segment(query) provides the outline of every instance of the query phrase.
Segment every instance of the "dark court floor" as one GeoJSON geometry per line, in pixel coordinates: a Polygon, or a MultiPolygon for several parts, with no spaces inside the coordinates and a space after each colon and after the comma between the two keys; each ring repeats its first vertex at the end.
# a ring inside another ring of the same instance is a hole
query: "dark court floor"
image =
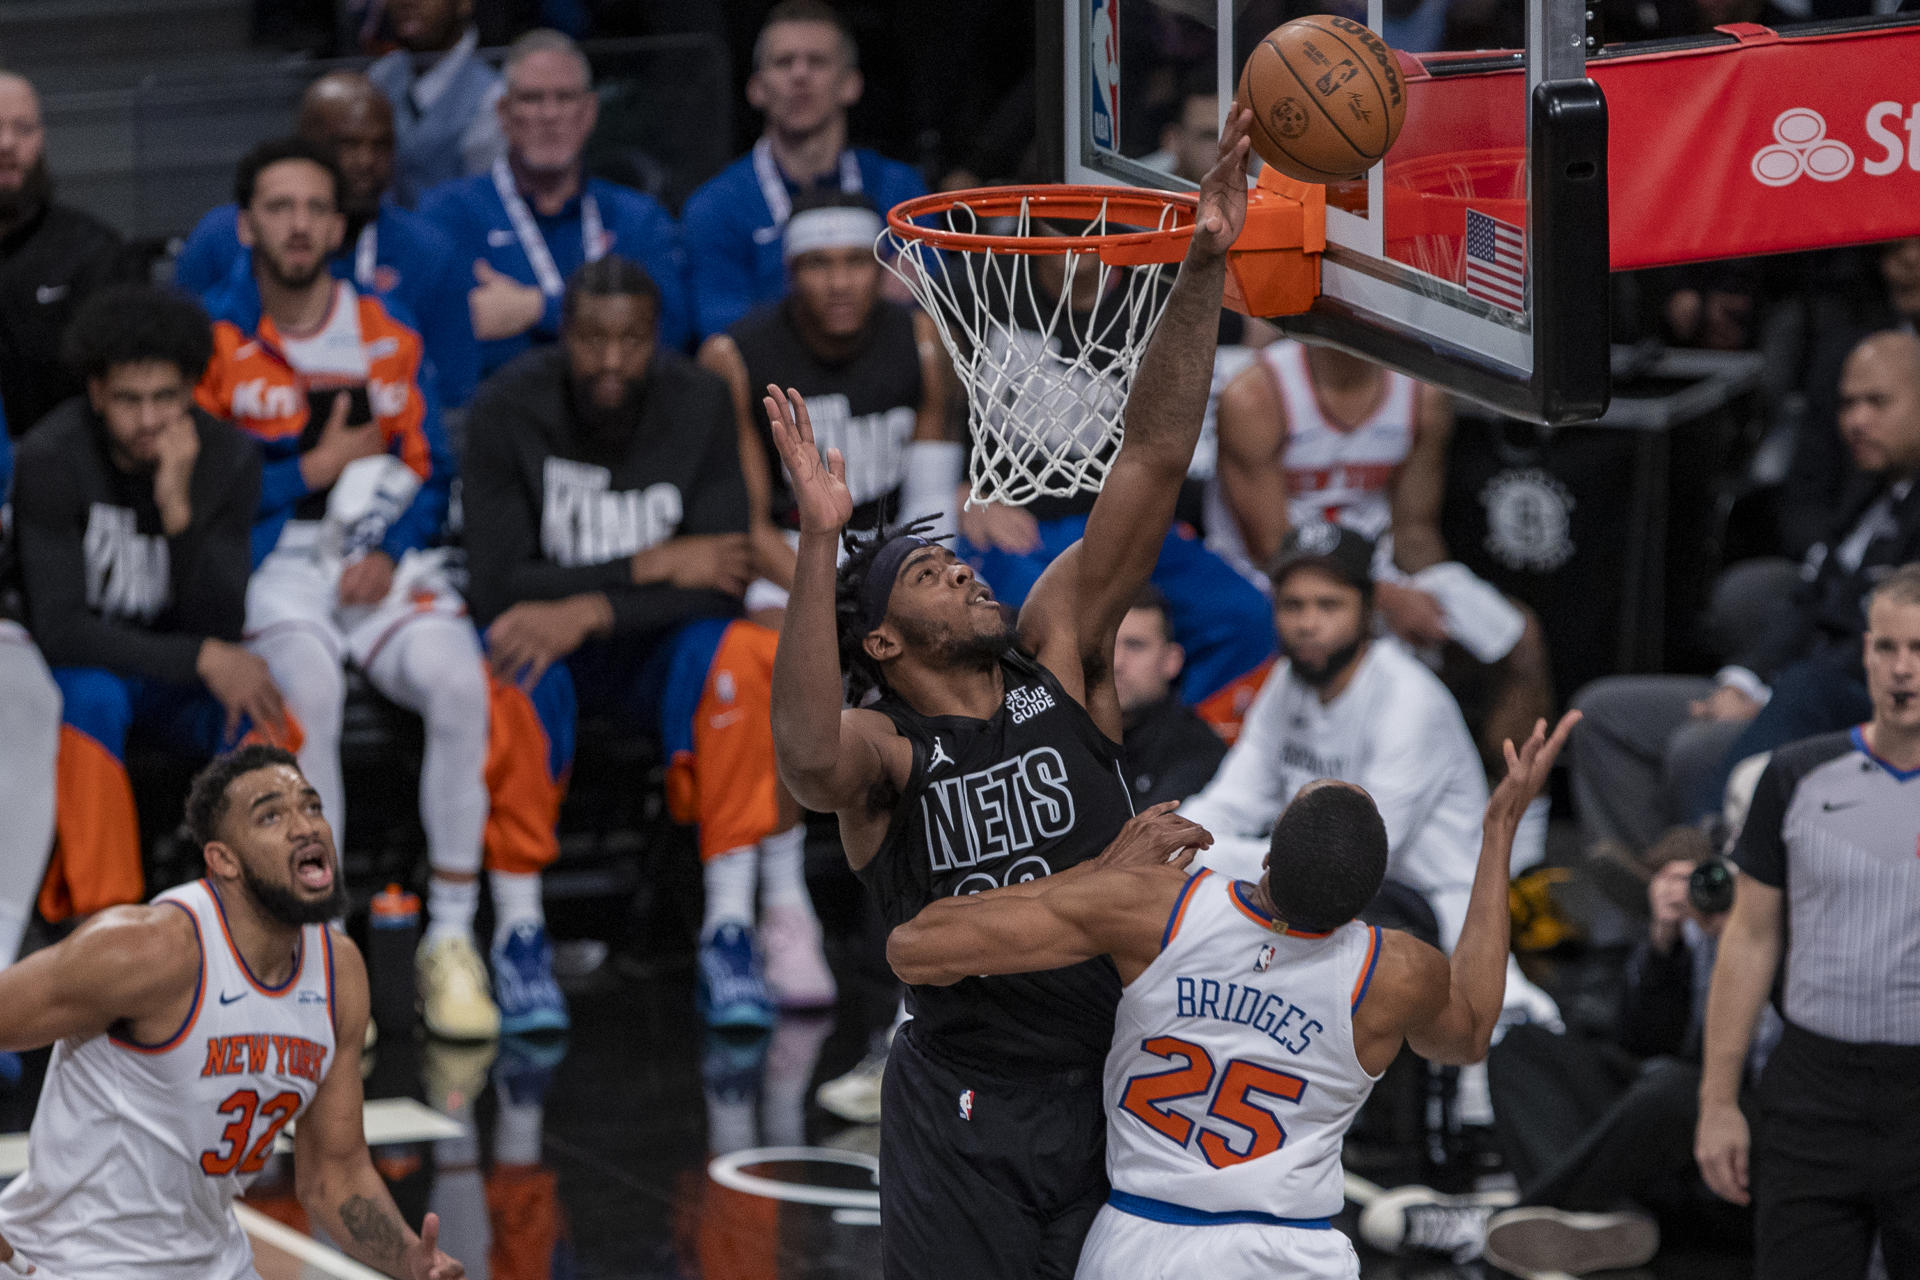
{"type": "MultiPolygon", "coordinates": [[[[410,1222],[432,1209],[443,1219],[442,1245],[478,1280],[866,1280],[879,1275],[875,1181],[876,1129],[842,1124],[813,1104],[814,1087],[855,1063],[891,1010],[892,992],[874,968],[872,945],[844,942],[861,910],[821,893],[843,987],[840,1009],[810,1018],[788,1017],[767,1037],[725,1038],[706,1033],[695,1013],[691,955],[670,945],[641,958],[617,953],[589,973],[566,980],[575,1028],[567,1040],[466,1047],[425,1043],[399,1028],[384,1028],[368,1084],[369,1099],[413,1098],[460,1124],[463,1136],[393,1142],[375,1147],[376,1160],[410,1222]]],[[[1354,1148],[1348,1166],[1383,1187],[1435,1177],[1418,1144],[1399,1147],[1354,1148]]],[[[1497,1280],[1491,1269],[1385,1258],[1361,1251],[1367,1280],[1497,1280]]],[[[1612,963],[1604,946],[1573,957],[1555,977],[1564,1005],[1604,998],[1612,963]]],[[[248,1197],[249,1206],[299,1232],[308,1228],[291,1195],[290,1159],[281,1157],[248,1197]]],[[[1676,1254],[1632,1275],[1691,1280],[1745,1276],[1743,1260],[1676,1254]]],[[[287,1261],[257,1234],[262,1280],[364,1275],[313,1259],[287,1261]]],[[[0,1131],[24,1130],[46,1055],[35,1054],[20,1087],[0,1094],[0,1131]]]]}

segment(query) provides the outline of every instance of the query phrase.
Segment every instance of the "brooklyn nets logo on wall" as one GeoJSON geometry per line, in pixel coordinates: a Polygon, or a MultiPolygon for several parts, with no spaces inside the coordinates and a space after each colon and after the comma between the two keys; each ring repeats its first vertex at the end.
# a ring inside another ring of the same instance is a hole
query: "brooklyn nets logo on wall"
{"type": "Polygon", "coordinates": [[[1500,563],[1512,569],[1547,573],[1570,561],[1576,549],[1570,535],[1570,517],[1575,501],[1565,486],[1548,473],[1537,468],[1499,473],[1486,484],[1479,497],[1487,512],[1486,550],[1500,563]]]}

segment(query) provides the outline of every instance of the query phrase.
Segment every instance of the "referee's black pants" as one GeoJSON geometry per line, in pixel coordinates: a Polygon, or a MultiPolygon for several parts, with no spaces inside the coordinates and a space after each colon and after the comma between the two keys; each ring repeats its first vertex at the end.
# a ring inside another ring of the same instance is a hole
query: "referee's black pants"
{"type": "Polygon", "coordinates": [[[1920,1280],[1920,1047],[1838,1042],[1788,1024],[1762,1075],[1749,1171],[1755,1214],[1755,1280],[1865,1277],[1876,1233],[1881,1241],[1889,1280],[1920,1280]]]}
{"type": "Polygon", "coordinates": [[[894,1037],[883,1082],[879,1181],[882,1269],[885,1280],[1071,1280],[1082,1243],[1108,1193],[1105,1165],[1105,1129],[1100,1072],[1094,1068],[1012,1081],[948,1061],[916,1037],[912,1020],[894,1037]]]}

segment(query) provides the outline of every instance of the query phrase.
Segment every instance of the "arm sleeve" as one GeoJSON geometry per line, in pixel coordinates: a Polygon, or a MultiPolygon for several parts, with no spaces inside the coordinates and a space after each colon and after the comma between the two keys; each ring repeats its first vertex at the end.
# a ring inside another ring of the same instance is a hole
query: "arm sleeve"
{"type": "Polygon", "coordinates": [[[261,469],[258,449],[249,440],[222,425],[217,457],[208,460],[205,478],[196,473],[193,500],[198,517],[184,534],[170,541],[170,556],[174,572],[174,614],[198,633],[237,643],[244,633],[246,589],[251,565],[250,547],[254,513],[258,503],[261,469]]]}
{"type": "Polygon", "coordinates": [[[85,596],[88,577],[83,546],[88,503],[71,470],[61,459],[24,452],[20,459],[19,554],[27,597],[31,631],[49,665],[103,667],[177,683],[193,682],[201,636],[158,632],[102,618],[89,608],[85,596]]]}
{"type": "Polygon", "coordinates": [[[1683,938],[1665,956],[1658,953],[1643,939],[1629,958],[1620,1019],[1621,1042],[1627,1049],[1641,1056],[1681,1054],[1690,1025],[1693,995],[1691,950],[1683,938]]]}
{"type": "Polygon", "coordinates": [[[404,420],[398,430],[389,434],[401,437],[402,457],[408,453],[407,436],[417,432],[424,449],[427,471],[409,507],[397,517],[381,541],[381,549],[397,563],[407,551],[427,546],[438,537],[444,527],[450,503],[452,479],[456,466],[440,416],[432,368],[423,360],[417,365],[404,420]]]}
{"type": "MultiPolygon", "coordinates": [[[[1373,798],[1384,822],[1391,856],[1399,855],[1425,826],[1458,768],[1478,774],[1481,766],[1468,738],[1461,749],[1465,757],[1449,769],[1445,757],[1451,753],[1457,739],[1448,720],[1459,716],[1450,703],[1403,709],[1418,714],[1418,720],[1397,731],[1378,735],[1380,747],[1363,772],[1361,784],[1373,798]]],[[[1463,725],[1459,737],[1465,738],[1463,725]]]]}
{"type": "Polygon", "coordinates": [[[1776,753],[1769,761],[1757,785],[1732,856],[1734,862],[1742,872],[1775,889],[1784,888],[1787,874],[1786,849],[1783,832],[1784,819],[1791,799],[1794,781],[1780,755],[1776,753]]]}
{"type": "Polygon", "coordinates": [[[1276,667],[1247,713],[1241,734],[1205,788],[1181,807],[1181,814],[1219,836],[1267,834],[1289,797],[1279,765],[1278,721],[1280,716],[1279,695],[1283,683],[1284,667],[1276,667]]]}
{"type": "Polygon", "coordinates": [[[683,213],[683,227],[698,338],[702,340],[729,327],[749,311],[753,297],[752,239],[730,226],[722,193],[709,186],[690,199],[683,213]]]}

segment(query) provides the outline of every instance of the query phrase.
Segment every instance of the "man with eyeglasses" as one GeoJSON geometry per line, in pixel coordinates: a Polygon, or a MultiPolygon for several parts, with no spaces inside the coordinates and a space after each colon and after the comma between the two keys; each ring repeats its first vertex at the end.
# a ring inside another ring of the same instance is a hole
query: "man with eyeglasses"
{"type": "Polygon", "coordinates": [[[549,29],[524,34],[509,49],[504,66],[507,89],[497,105],[509,150],[487,173],[440,186],[423,197],[419,211],[445,229],[472,268],[474,283],[469,299],[475,336],[479,339],[483,378],[528,348],[557,341],[564,281],[580,266],[616,252],[642,263],[662,291],[658,343],[667,348],[683,347],[691,332],[678,227],[664,209],[645,194],[587,175],[580,157],[598,118],[588,62],[572,39],[549,29]]]}

